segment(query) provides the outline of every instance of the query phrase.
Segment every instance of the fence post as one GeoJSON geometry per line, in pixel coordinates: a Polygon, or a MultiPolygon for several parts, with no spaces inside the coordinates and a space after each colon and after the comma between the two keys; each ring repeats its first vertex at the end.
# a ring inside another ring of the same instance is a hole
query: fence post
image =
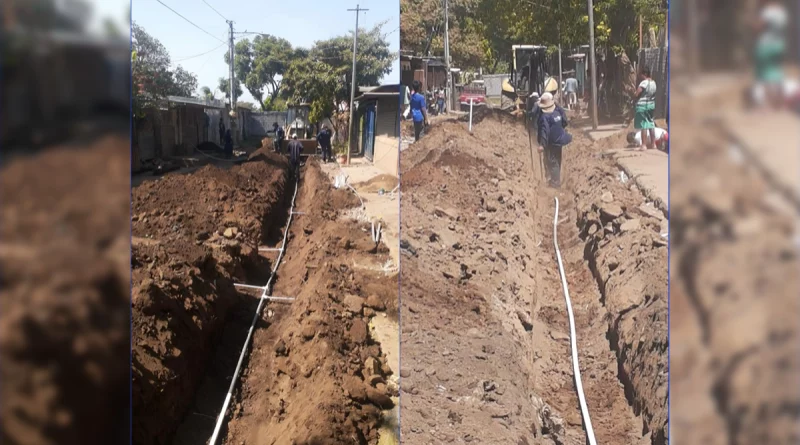
{"type": "Polygon", "coordinates": [[[472,133],[473,114],[473,99],[470,99],[470,113],[469,128],[469,132],[472,133]]]}

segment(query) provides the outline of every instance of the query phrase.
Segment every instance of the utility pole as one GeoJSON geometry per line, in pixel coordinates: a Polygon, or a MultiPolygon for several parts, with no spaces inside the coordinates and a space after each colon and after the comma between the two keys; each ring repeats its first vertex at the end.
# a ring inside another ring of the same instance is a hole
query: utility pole
{"type": "Polygon", "coordinates": [[[361,11],[368,11],[368,9],[361,9],[359,4],[355,9],[348,9],[348,11],[356,11],[356,18],[353,48],[353,61],[351,81],[351,95],[349,108],[350,110],[349,126],[348,145],[346,160],[346,164],[350,165],[350,160],[353,142],[353,133],[355,114],[354,101],[356,86],[356,58],[357,50],[358,28],[358,20],[361,11]]]}
{"type": "Polygon", "coordinates": [[[564,101],[562,84],[563,86],[563,79],[562,56],[561,40],[560,29],[560,23],[558,26],[558,62],[559,76],[558,74],[559,84],[558,93],[561,101],[561,105],[565,105],[564,101]]]}
{"type": "Polygon", "coordinates": [[[589,53],[591,72],[591,85],[592,101],[591,105],[592,123],[592,129],[597,130],[598,126],[597,103],[597,79],[598,75],[597,70],[595,45],[594,28],[593,5],[593,0],[588,0],[588,15],[589,27],[590,49],[590,55],[589,53]]]}
{"type": "Polygon", "coordinates": [[[689,72],[695,79],[698,74],[699,66],[699,22],[697,2],[695,0],[686,2],[687,13],[689,33],[688,45],[689,65],[689,72]]]}
{"type": "Polygon", "coordinates": [[[453,109],[452,86],[452,77],[449,47],[449,4],[448,0],[444,0],[444,16],[445,25],[444,42],[445,60],[447,73],[446,74],[447,78],[446,91],[447,106],[448,112],[453,109]]]}
{"type": "MultiPolygon", "coordinates": [[[[233,131],[234,115],[236,101],[234,83],[234,38],[233,21],[228,21],[230,31],[229,48],[229,77],[230,99],[230,123],[231,135],[234,140],[237,133],[233,131]]],[[[225,141],[219,141],[222,143],[225,141]]]]}

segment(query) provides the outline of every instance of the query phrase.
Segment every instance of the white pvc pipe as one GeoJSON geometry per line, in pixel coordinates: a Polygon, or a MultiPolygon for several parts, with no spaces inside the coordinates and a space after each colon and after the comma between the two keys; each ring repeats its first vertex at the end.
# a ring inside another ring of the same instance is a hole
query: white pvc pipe
{"type": "Polygon", "coordinates": [[[258,290],[262,290],[266,287],[263,286],[259,286],[249,285],[244,284],[234,283],[234,286],[240,288],[258,290]]]}
{"type": "Polygon", "coordinates": [[[597,445],[583,389],[578,358],[576,334],[574,316],[562,260],[557,240],[557,229],[559,209],[559,203],[558,198],[555,198],[555,213],[553,225],[554,246],[555,248],[562,285],[568,313],[570,328],[570,338],[573,368],[576,389],[578,393],[578,397],[587,435],[589,441],[589,445],[597,445]]]}
{"type": "Polygon", "coordinates": [[[472,132],[473,120],[473,99],[470,99],[470,115],[469,126],[469,130],[470,134],[472,132]]]}
{"type": "Polygon", "coordinates": [[[252,321],[235,370],[230,384],[229,389],[220,412],[212,435],[208,443],[210,445],[216,445],[221,428],[234,391],[236,386],[244,359],[247,355],[248,347],[252,337],[257,322],[260,317],[263,306],[271,290],[271,285],[284,254],[290,226],[293,218],[293,214],[299,183],[299,178],[296,178],[295,189],[291,203],[291,207],[281,247],[280,253],[273,268],[267,284],[262,288],[263,292],[260,299],[252,321]]]}
{"type": "Polygon", "coordinates": [[[285,297],[269,296],[265,296],[261,298],[272,301],[293,301],[296,299],[293,297],[285,297]]]}

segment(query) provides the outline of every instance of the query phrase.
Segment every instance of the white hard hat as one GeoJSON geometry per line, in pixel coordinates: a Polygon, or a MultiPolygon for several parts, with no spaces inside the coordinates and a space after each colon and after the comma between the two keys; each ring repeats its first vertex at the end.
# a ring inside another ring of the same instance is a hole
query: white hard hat
{"type": "Polygon", "coordinates": [[[298,134],[294,133],[290,136],[294,139],[297,139],[297,135],[298,134]]]}

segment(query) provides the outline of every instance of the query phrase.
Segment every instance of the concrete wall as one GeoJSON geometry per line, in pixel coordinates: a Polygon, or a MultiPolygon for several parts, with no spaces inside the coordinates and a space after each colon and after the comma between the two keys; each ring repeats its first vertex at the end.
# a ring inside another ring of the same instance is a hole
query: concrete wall
{"type": "Polygon", "coordinates": [[[386,173],[399,178],[399,168],[398,164],[399,160],[400,142],[399,138],[382,135],[376,135],[374,153],[373,164],[381,170],[386,173]]]}
{"type": "Polygon", "coordinates": [[[267,135],[267,131],[272,131],[273,123],[277,122],[282,127],[286,125],[287,121],[287,112],[253,112],[249,114],[247,122],[248,124],[248,132],[251,137],[257,137],[261,138],[267,135]]]}
{"type": "Polygon", "coordinates": [[[484,83],[486,90],[487,97],[500,97],[502,93],[502,84],[503,80],[511,78],[509,74],[496,74],[494,75],[484,75],[483,77],[484,83]]]}

